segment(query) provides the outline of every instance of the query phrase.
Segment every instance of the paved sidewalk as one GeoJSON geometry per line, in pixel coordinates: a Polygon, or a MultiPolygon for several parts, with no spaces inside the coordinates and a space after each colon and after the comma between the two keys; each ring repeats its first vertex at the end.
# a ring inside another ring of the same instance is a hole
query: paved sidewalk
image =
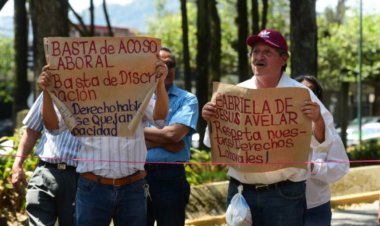
{"type": "MultiPolygon", "coordinates": [[[[378,204],[380,193],[380,177],[377,175],[380,170],[380,164],[374,166],[370,166],[351,168],[349,173],[339,181],[331,185],[332,197],[333,217],[332,226],[378,226],[377,222],[378,204]]],[[[228,181],[224,181],[202,186],[196,186],[192,187],[191,199],[194,202],[188,205],[188,212],[189,218],[186,222],[186,226],[212,226],[221,225],[225,226],[225,216],[224,203],[227,192],[228,181]]]]}
{"type": "MultiPolygon", "coordinates": [[[[337,207],[333,209],[332,216],[332,226],[378,226],[377,221],[377,217],[379,205],[379,201],[375,201],[372,203],[366,203],[358,204],[346,205],[342,207],[337,207]]],[[[215,226],[226,226],[225,221],[225,215],[218,215],[220,216],[207,217],[200,219],[191,221],[187,221],[186,226],[208,226],[212,225],[215,226]]]]}
{"type": "Polygon", "coordinates": [[[337,208],[333,210],[332,219],[332,226],[378,226],[377,219],[379,205],[379,201],[376,201],[370,204],[356,204],[346,207],[341,208],[337,208]]]}

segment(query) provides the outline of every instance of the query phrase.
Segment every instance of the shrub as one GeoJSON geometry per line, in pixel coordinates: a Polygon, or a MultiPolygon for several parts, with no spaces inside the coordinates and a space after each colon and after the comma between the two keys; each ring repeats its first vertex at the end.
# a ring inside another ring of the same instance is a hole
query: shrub
{"type": "Polygon", "coordinates": [[[203,184],[205,183],[219,181],[227,180],[227,166],[225,165],[213,164],[211,161],[211,154],[209,150],[200,150],[192,148],[191,151],[191,159],[190,161],[192,164],[186,167],[187,179],[191,185],[203,184]]]}
{"type": "MultiPolygon", "coordinates": [[[[14,87],[15,85],[15,79],[13,79],[15,73],[14,72],[15,64],[13,58],[14,60],[14,50],[13,45],[14,43],[12,38],[7,38],[1,37],[0,40],[0,54],[1,58],[0,65],[1,70],[0,77],[0,102],[7,103],[12,102],[13,100],[13,95],[12,97],[14,87]]],[[[3,112],[4,115],[7,112],[3,112]]]]}
{"type": "Polygon", "coordinates": [[[362,145],[348,148],[348,156],[351,162],[351,167],[355,167],[362,166],[379,164],[380,156],[380,145],[379,140],[374,139],[363,143],[362,145]]]}
{"type": "MultiPolygon", "coordinates": [[[[25,197],[19,197],[17,193],[14,191],[13,186],[11,182],[11,171],[17,149],[19,145],[20,139],[24,129],[16,130],[14,136],[4,137],[0,138],[0,150],[7,153],[0,156],[0,217],[6,218],[10,221],[14,222],[15,221],[19,222],[18,214],[25,214],[25,197]],[[9,140],[13,142],[12,151],[5,151],[5,146],[1,145],[5,140],[9,140]]],[[[34,155],[33,151],[32,157],[25,160],[24,165],[24,169],[27,176],[30,176],[36,165],[38,160],[34,155]]]]}

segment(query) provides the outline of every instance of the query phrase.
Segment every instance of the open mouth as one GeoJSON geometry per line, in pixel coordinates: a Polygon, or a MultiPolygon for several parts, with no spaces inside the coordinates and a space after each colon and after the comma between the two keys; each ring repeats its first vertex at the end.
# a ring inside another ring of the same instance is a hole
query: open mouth
{"type": "Polygon", "coordinates": [[[265,65],[265,63],[263,62],[256,62],[254,65],[257,67],[264,67],[265,65]]]}

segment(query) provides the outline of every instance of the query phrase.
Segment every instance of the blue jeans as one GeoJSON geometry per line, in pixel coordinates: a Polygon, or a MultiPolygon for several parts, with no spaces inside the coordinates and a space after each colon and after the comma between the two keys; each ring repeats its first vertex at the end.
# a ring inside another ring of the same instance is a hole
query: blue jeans
{"type": "Polygon", "coordinates": [[[305,226],[317,226],[321,225],[326,226],[330,226],[331,224],[332,214],[331,209],[331,205],[330,201],[326,203],[316,207],[309,209],[306,210],[305,221],[305,226]]]}
{"type": "Polygon", "coordinates": [[[131,184],[121,186],[105,185],[79,177],[76,199],[76,222],[78,226],[109,226],[112,219],[115,226],[127,225],[130,226],[141,226],[146,224],[146,184],[145,180],[140,180],[131,184]]]}
{"type": "Polygon", "coordinates": [[[149,170],[146,179],[149,185],[150,199],[148,196],[148,215],[147,226],[153,226],[155,221],[157,222],[157,226],[183,226],[185,223],[185,210],[189,199],[190,191],[190,186],[187,182],[183,165],[177,165],[176,167],[166,168],[165,169],[149,170]]]}
{"type": "Polygon", "coordinates": [[[74,169],[68,170],[61,170],[56,168],[43,166],[37,166],[31,178],[28,183],[26,198],[26,209],[28,213],[29,221],[29,226],[54,226],[57,220],[60,226],[71,226],[75,225],[75,220],[74,215],[75,211],[74,204],[77,187],[78,173],[76,173],[74,169]]]}
{"type": "MultiPolygon", "coordinates": [[[[268,226],[303,226],[304,220],[304,215],[306,207],[305,190],[305,182],[295,182],[293,183],[284,184],[275,188],[271,188],[267,190],[257,191],[251,186],[247,185],[243,185],[243,195],[249,205],[251,212],[253,225],[268,226]]],[[[227,208],[232,198],[238,191],[237,188],[240,183],[236,180],[232,179],[229,184],[227,202],[227,208]]]]}

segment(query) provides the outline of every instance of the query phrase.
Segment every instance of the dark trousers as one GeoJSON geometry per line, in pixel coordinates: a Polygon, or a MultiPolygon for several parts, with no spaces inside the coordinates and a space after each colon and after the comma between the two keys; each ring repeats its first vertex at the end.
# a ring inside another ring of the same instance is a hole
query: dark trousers
{"type": "Polygon", "coordinates": [[[106,185],[92,181],[80,176],[78,184],[78,189],[76,199],[76,222],[77,226],[109,226],[113,219],[113,226],[144,226],[146,223],[146,182],[142,179],[130,184],[120,186],[106,185]]]}
{"type": "Polygon", "coordinates": [[[27,186],[26,203],[26,209],[28,214],[30,226],[54,226],[57,219],[60,226],[71,226],[75,225],[74,217],[75,209],[75,198],[78,178],[79,176],[75,171],[75,169],[71,169],[61,170],[53,167],[41,166],[37,166],[27,186]]]}
{"type": "Polygon", "coordinates": [[[147,169],[148,174],[146,178],[149,186],[150,197],[147,198],[148,206],[147,226],[153,226],[155,221],[157,222],[157,226],[183,226],[185,223],[185,210],[189,199],[190,191],[190,186],[186,179],[184,167],[183,165],[169,165],[161,167],[154,167],[151,170],[147,169]]]}
{"type": "MultiPolygon", "coordinates": [[[[243,190],[242,194],[249,206],[251,211],[253,225],[268,226],[304,226],[304,215],[306,207],[305,190],[306,189],[305,182],[289,182],[287,183],[281,183],[276,186],[272,186],[255,189],[253,185],[243,185],[243,190]]],[[[228,206],[232,198],[238,191],[238,187],[241,183],[234,179],[230,179],[229,187],[228,190],[227,205],[228,206]]]]}
{"type": "Polygon", "coordinates": [[[306,210],[305,221],[305,226],[317,226],[321,225],[326,226],[330,226],[331,224],[332,214],[331,209],[331,205],[330,201],[326,203],[316,207],[309,209],[306,210]]]}

